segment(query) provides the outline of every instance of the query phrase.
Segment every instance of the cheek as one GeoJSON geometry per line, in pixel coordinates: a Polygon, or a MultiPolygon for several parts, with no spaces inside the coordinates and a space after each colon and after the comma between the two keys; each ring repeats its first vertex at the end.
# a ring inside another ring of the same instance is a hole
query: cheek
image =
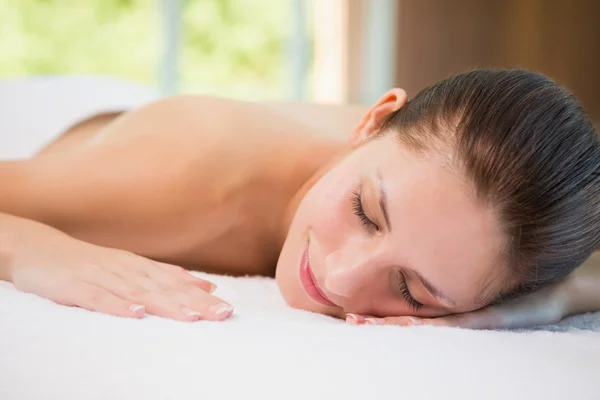
{"type": "Polygon", "coordinates": [[[307,193],[303,202],[303,216],[307,225],[319,242],[320,246],[323,250],[332,251],[342,246],[348,236],[354,229],[354,222],[350,198],[355,187],[354,180],[340,178],[334,174],[323,176],[323,178],[307,193]]]}

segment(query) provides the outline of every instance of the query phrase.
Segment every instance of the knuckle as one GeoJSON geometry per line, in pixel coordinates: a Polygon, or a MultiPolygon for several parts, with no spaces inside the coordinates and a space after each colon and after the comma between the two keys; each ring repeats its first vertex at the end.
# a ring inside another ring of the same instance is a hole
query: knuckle
{"type": "Polygon", "coordinates": [[[183,268],[179,266],[171,264],[162,264],[162,265],[165,269],[173,271],[179,273],[187,273],[187,271],[183,268]]]}
{"type": "Polygon", "coordinates": [[[127,289],[125,294],[128,299],[132,300],[136,300],[141,298],[145,296],[146,290],[138,287],[132,287],[127,289]]]}
{"type": "Polygon", "coordinates": [[[198,287],[191,283],[187,281],[183,280],[179,280],[177,283],[177,286],[179,290],[185,292],[194,294],[195,293],[199,292],[199,291],[198,287]]]}
{"type": "Polygon", "coordinates": [[[193,292],[197,289],[195,285],[191,284],[190,282],[183,279],[178,279],[176,282],[176,287],[180,290],[187,292],[193,292]]]}
{"type": "Polygon", "coordinates": [[[197,289],[197,287],[189,282],[186,281],[182,279],[177,279],[170,288],[168,288],[169,292],[186,293],[191,294],[196,293],[197,289]]]}
{"type": "Polygon", "coordinates": [[[88,289],[80,295],[80,300],[85,306],[93,307],[97,306],[102,303],[106,296],[101,290],[95,289],[88,289]]]}
{"type": "Polygon", "coordinates": [[[164,288],[164,289],[161,294],[168,299],[172,299],[187,300],[189,296],[184,292],[178,289],[174,288],[164,288]]]}
{"type": "Polygon", "coordinates": [[[152,279],[149,273],[148,274],[148,269],[147,267],[143,265],[139,265],[139,263],[128,263],[127,266],[129,275],[132,279],[141,280],[139,281],[146,279],[152,279]]]}

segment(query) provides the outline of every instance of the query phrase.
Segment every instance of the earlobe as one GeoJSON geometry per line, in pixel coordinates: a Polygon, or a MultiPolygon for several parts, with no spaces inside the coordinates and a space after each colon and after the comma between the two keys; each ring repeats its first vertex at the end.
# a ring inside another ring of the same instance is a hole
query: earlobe
{"type": "Polygon", "coordinates": [[[405,105],[407,98],[406,92],[402,89],[398,88],[394,88],[384,94],[368,111],[359,123],[354,129],[351,134],[350,141],[350,146],[354,148],[366,140],[371,136],[376,133],[380,123],[385,117],[401,108],[405,105]]]}

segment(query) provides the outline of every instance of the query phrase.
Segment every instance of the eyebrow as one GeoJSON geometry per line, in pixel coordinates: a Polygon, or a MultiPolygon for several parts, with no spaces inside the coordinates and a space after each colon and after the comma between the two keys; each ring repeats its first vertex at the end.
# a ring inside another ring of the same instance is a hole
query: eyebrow
{"type": "Polygon", "coordinates": [[[420,280],[422,284],[429,293],[440,302],[452,308],[456,308],[456,303],[445,294],[438,289],[434,286],[427,280],[417,271],[412,269],[409,269],[410,272],[420,280]]]}
{"type": "Polygon", "coordinates": [[[378,168],[376,171],[376,180],[379,193],[379,205],[382,211],[386,225],[387,229],[390,233],[392,229],[389,217],[387,202],[387,193],[383,182],[383,178],[381,173],[378,168]]]}

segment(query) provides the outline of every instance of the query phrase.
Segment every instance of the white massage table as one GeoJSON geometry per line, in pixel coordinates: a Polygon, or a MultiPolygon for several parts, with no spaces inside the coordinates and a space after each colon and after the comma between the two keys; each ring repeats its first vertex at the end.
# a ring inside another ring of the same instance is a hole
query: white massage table
{"type": "MultiPolygon", "coordinates": [[[[216,294],[236,306],[235,316],[225,322],[182,323],[154,317],[130,320],[60,306],[41,298],[16,291],[12,285],[0,281],[0,400],[139,399],[344,399],[600,399],[600,313],[577,316],[555,325],[523,331],[479,331],[425,327],[347,326],[344,322],[324,316],[291,309],[285,305],[273,280],[264,278],[240,278],[209,276],[218,286],[216,294]]],[[[117,80],[81,77],[77,78],[48,78],[28,81],[0,83],[0,158],[20,158],[30,155],[64,126],[66,119],[76,119],[93,111],[115,109],[147,101],[155,95],[149,90],[117,80]],[[49,114],[36,120],[17,118],[24,101],[49,114]],[[95,92],[74,102],[68,93],[81,93],[83,86],[95,92]],[[37,100],[26,100],[25,91],[35,91],[37,100]],[[60,110],[67,118],[53,118],[50,114],[60,110]]]]}

